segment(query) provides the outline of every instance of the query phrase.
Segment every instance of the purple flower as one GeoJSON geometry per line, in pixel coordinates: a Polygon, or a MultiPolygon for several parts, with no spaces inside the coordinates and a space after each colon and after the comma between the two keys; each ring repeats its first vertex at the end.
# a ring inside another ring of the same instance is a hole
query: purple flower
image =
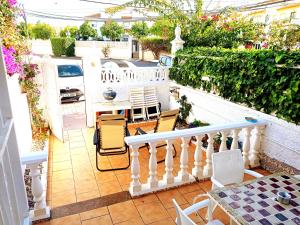
{"type": "Polygon", "coordinates": [[[7,0],[8,3],[10,7],[12,7],[16,5],[17,1],[18,0],[7,0]]]}
{"type": "Polygon", "coordinates": [[[15,57],[16,51],[11,47],[9,48],[3,47],[2,52],[3,50],[4,59],[8,75],[12,76],[13,74],[22,72],[22,68],[18,62],[17,61],[15,57]]]}

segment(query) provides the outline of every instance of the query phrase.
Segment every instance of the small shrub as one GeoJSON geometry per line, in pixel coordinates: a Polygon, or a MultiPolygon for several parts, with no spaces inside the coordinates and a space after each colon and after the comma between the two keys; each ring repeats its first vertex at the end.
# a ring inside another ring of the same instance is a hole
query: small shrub
{"type": "Polygon", "coordinates": [[[54,37],[56,38],[51,38],[51,42],[53,54],[58,57],[63,55],[70,56],[74,56],[75,54],[75,39],[73,38],[68,38],[58,37],[54,37]]]}
{"type": "Polygon", "coordinates": [[[34,25],[33,25],[31,29],[32,36],[36,39],[40,39],[45,40],[50,39],[50,38],[55,36],[55,32],[54,28],[49,25],[50,24],[42,23],[38,23],[34,25]]]}
{"type": "Polygon", "coordinates": [[[186,123],[186,119],[187,119],[190,113],[192,108],[192,104],[187,101],[187,97],[184,95],[177,101],[180,105],[179,112],[179,116],[178,121],[181,123],[186,123]]]}
{"type": "Polygon", "coordinates": [[[65,51],[65,38],[57,37],[53,38],[51,38],[51,43],[52,49],[54,56],[58,56],[57,57],[64,55],[65,51]]]}
{"type": "Polygon", "coordinates": [[[104,57],[108,58],[111,52],[111,49],[109,45],[108,44],[101,49],[103,50],[101,50],[104,56],[104,57]]]}
{"type": "Polygon", "coordinates": [[[65,55],[70,57],[71,56],[75,56],[75,39],[73,38],[65,38],[65,55]]]}

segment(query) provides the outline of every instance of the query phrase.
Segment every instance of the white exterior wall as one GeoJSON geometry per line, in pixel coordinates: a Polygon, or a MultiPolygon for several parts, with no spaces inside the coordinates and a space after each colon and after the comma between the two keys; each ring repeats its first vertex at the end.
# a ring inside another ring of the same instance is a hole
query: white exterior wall
{"type": "Polygon", "coordinates": [[[109,44],[110,48],[110,51],[109,58],[120,59],[130,59],[132,56],[132,45],[130,41],[126,42],[108,41],[76,41],[75,44],[75,55],[79,57],[87,56],[91,54],[91,51],[99,53],[101,58],[105,58],[102,52],[102,48],[109,44]]]}
{"type": "Polygon", "coordinates": [[[22,94],[20,88],[19,84],[18,75],[15,75],[11,77],[8,77],[7,81],[8,87],[10,94],[10,101],[13,118],[14,118],[15,130],[20,153],[20,155],[27,153],[31,151],[32,139],[31,121],[30,116],[27,100],[27,98],[26,94],[22,94]]]}
{"type": "MultiPolygon", "coordinates": [[[[222,123],[226,122],[243,120],[245,116],[249,116],[265,120],[268,122],[262,142],[262,148],[265,154],[270,157],[294,167],[299,170],[300,168],[300,126],[293,124],[264,113],[233,103],[215,95],[191,88],[182,86],[172,82],[170,86],[176,86],[180,87],[180,95],[186,95],[189,102],[192,102],[192,112],[189,118],[190,122],[194,120],[194,118],[214,124],[222,123]]],[[[170,107],[172,108],[176,108],[179,106],[171,96],[170,107]]]]}
{"type": "MultiPolygon", "coordinates": [[[[105,58],[101,50],[104,46],[109,45],[111,48],[111,52],[109,56],[110,58],[119,59],[128,59],[132,58],[131,39],[129,39],[130,41],[126,42],[110,41],[75,41],[75,56],[81,57],[92,54],[90,53],[93,52],[98,52],[101,58],[105,58]]],[[[53,55],[51,44],[50,40],[31,40],[30,39],[29,44],[31,46],[31,50],[34,54],[49,55],[53,55]]]]}

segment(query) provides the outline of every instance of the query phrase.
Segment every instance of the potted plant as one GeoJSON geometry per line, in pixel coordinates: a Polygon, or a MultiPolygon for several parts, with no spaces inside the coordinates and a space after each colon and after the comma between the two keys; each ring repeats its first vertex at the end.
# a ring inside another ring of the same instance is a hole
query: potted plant
{"type": "Polygon", "coordinates": [[[187,97],[184,95],[177,101],[180,105],[179,110],[179,115],[177,123],[177,128],[179,129],[183,129],[188,127],[188,125],[186,121],[190,113],[192,108],[192,104],[187,101],[187,97]]]}

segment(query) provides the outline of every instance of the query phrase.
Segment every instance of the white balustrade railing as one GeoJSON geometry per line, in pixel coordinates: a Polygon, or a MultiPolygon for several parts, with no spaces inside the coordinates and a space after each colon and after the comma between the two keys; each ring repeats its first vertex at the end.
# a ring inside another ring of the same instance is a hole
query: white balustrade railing
{"type": "Polygon", "coordinates": [[[147,67],[129,68],[125,68],[119,67],[121,68],[101,68],[100,71],[100,80],[102,84],[108,84],[126,82],[151,82],[164,81],[168,81],[169,70],[168,68],[158,67],[147,67]]]}
{"type": "MultiPolygon", "coordinates": [[[[41,177],[41,165],[42,163],[47,161],[48,157],[48,153],[47,150],[43,150],[45,151],[30,152],[27,154],[23,154],[21,158],[21,163],[31,170],[29,174],[32,179],[31,185],[32,193],[34,199],[33,199],[35,203],[34,205],[34,209],[30,211],[30,217],[32,221],[34,221],[51,218],[50,217],[50,209],[46,204],[46,193],[44,192],[41,177]]],[[[46,142],[46,148],[44,149],[47,149],[48,145],[46,142]]]]}
{"type": "Polygon", "coordinates": [[[180,130],[126,137],[125,140],[130,147],[132,152],[132,166],[131,164],[132,181],[130,185],[129,191],[132,196],[136,196],[152,192],[193,182],[197,179],[202,179],[209,178],[212,174],[212,153],[214,153],[214,138],[218,133],[222,134],[220,147],[219,151],[227,151],[226,139],[230,135],[232,139],[231,149],[237,149],[239,140],[243,139],[243,145],[242,149],[245,168],[251,168],[259,166],[260,140],[267,122],[263,121],[258,121],[255,123],[244,121],[232,123],[180,130]],[[139,159],[139,147],[144,145],[148,143],[150,147],[149,168],[149,176],[147,182],[143,184],[140,181],[140,171],[141,169],[139,159]],[[162,141],[167,142],[165,158],[165,173],[162,179],[158,181],[157,171],[156,144],[162,141]],[[174,166],[172,154],[172,145],[176,139],[181,139],[180,167],[176,177],[174,175],[174,166]],[[189,141],[194,135],[196,138],[196,148],[194,154],[194,163],[189,163],[188,159],[188,155],[193,153],[189,150],[189,141]],[[206,133],[208,137],[208,145],[205,150],[202,146],[202,139],[206,133]],[[205,162],[202,157],[202,151],[207,152],[205,162]],[[189,173],[191,168],[192,174],[189,173]]]}

